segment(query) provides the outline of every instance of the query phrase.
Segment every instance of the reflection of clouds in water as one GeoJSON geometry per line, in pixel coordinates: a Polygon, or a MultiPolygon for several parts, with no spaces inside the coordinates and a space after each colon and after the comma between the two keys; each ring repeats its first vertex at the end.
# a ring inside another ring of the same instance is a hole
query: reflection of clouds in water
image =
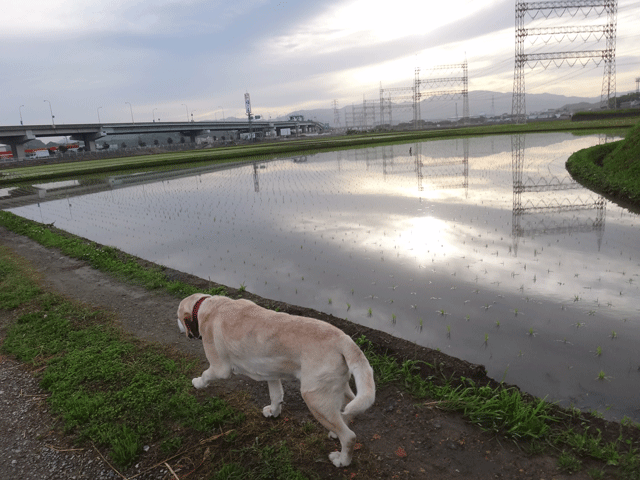
{"type": "MultiPolygon", "coordinates": [[[[496,153],[470,157],[469,188],[437,188],[442,167],[429,167],[430,161],[462,155],[462,141],[426,142],[409,157],[405,145],[311,155],[306,162],[272,161],[255,167],[251,164],[223,171],[110,191],[71,200],[73,209],[64,201],[43,203],[39,206],[19,209],[32,217],[90,237],[92,229],[99,231],[97,240],[131,250],[142,256],[151,252],[155,261],[176,261],[178,252],[186,250],[208,259],[215,255],[222,264],[226,253],[244,258],[261,249],[285,263],[299,244],[315,239],[324,245],[321,255],[328,255],[339,241],[328,241],[333,234],[353,256],[357,249],[375,248],[413,259],[416,266],[430,264],[457,276],[458,280],[500,286],[504,289],[560,298],[563,290],[585,291],[582,282],[610,297],[617,283],[607,271],[622,271],[627,261],[622,255],[612,257],[605,248],[594,260],[593,247],[586,247],[594,233],[555,235],[529,235],[514,241],[511,230],[512,184],[510,137],[471,139],[471,152],[476,144],[496,153]],[[423,191],[418,190],[416,160],[421,151],[423,191]]],[[[533,172],[562,171],[564,158],[572,151],[595,143],[592,137],[575,138],[565,134],[555,134],[557,141],[548,145],[550,135],[527,136],[525,168],[533,172]]],[[[629,310],[631,302],[628,298],[615,302],[629,310]]],[[[584,191],[568,191],[565,196],[585,195],[584,191]]],[[[460,172],[454,165],[451,177],[456,179],[460,172]]]]}

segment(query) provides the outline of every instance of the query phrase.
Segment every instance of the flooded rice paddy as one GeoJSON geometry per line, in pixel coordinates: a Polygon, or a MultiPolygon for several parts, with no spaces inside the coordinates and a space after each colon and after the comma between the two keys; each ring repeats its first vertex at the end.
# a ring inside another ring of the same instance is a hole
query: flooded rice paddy
{"type": "Polygon", "coordinates": [[[563,166],[570,153],[603,141],[599,135],[578,137],[565,133],[446,140],[327,153],[167,176],[143,175],[110,178],[99,192],[73,196],[79,185],[41,185],[40,202],[12,209],[15,214],[57,227],[163,265],[234,287],[243,286],[259,295],[327,312],[487,367],[490,377],[512,383],[535,395],[604,414],[607,418],[640,420],[640,320],[638,294],[640,265],[639,217],[574,184],[563,166]],[[67,198],[48,201],[54,191],[65,187],[67,198]]]}

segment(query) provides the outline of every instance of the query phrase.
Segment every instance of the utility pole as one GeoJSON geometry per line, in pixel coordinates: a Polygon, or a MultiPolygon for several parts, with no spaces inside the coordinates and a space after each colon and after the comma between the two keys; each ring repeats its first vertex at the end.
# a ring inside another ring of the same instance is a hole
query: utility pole
{"type": "Polygon", "coordinates": [[[132,108],[132,106],[130,102],[125,102],[126,105],[127,103],[130,107],[130,110],[132,122],[132,124],[135,123],[134,120],[132,108]]]}
{"type": "Polygon", "coordinates": [[[249,135],[250,135],[249,139],[251,140],[253,135],[252,134],[251,113],[251,109],[250,96],[248,92],[244,94],[245,102],[245,107],[249,125],[249,135]]]}

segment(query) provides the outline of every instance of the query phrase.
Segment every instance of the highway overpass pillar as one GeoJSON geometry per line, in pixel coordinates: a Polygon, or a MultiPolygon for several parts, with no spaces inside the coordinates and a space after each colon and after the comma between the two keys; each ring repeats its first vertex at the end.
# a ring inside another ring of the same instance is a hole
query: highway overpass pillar
{"type": "Polygon", "coordinates": [[[89,136],[84,136],[83,140],[84,142],[84,150],[87,151],[95,151],[96,149],[96,143],[95,139],[89,138],[87,137],[89,136]]]}
{"type": "Polygon", "coordinates": [[[24,160],[25,156],[25,148],[24,143],[22,143],[10,142],[11,149],[13,158],[19,161],[20,161],[24,160]]]}
{"type": "Polygon", "coordinates": [[[71,138],[75,140],[82,140],[84,143],[84,151],[96,151],[96,140],[105,136],[107,133],[100,131],[100,132],[90,133],[85,134],[73,135],[71,138]]]}
{"type": "Polygon", "coordinates": [[[24,135],[21,135],[9,137],[4,137],[2,141],[9,145],[10,145],[13,157],[16,161],[21,161],[25,159],[25,143],[36,138],[31,130],[26,130],[24,135]]]}

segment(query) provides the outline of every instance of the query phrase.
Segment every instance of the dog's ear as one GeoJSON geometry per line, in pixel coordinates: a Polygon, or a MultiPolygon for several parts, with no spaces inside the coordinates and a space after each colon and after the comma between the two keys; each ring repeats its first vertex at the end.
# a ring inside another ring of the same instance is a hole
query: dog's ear
{"type": "Polygon", "coordinates": [[[190,312],[187,307],[188,299],[187,297],[180,302],[177,312],[177,321],[179,329],[181,333],[187,333],[186,326],[186,320],[190,320],[191,316],[190,312]]]}
{"type": "Polygon", "coordinates": [[[180,329],[180,333],[186,333],[187,329],[184,327],[185,323],[184,322],[189,319],[189,315],[187,315],[187,318],[183,320],[180,319],[180,317],[178,317],[178,328],[180,329]]]}

